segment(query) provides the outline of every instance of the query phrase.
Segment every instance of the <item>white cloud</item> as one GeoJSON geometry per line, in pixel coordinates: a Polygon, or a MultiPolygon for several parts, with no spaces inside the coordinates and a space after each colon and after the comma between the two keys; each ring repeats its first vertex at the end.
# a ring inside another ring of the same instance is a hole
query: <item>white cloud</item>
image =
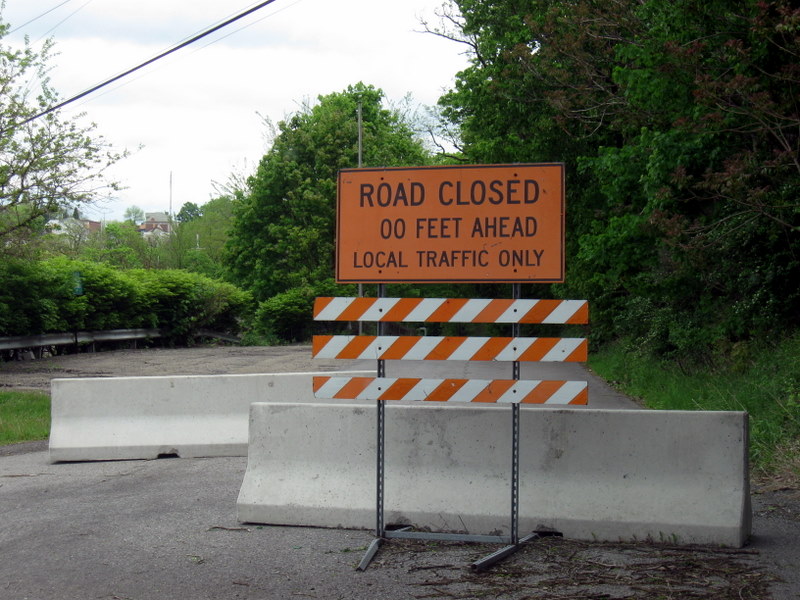
{"type": "MultiPolygon", "coordinates": [[[[117,220],[132,203],[149,211],[168,210],[170,171],[173,175],[173,210],[177,211],[184,202],[204,203],[213,192],[212,181],[225,181],[232,171],[255,165],[264,151],[264,132],[258,112],[276,122],[297,109],[302,101],[340,90],[359,81],[382,88],[390,100],[398,101],[410,92],[418,103],[433,104],[467,62],[459,45],[420,31],[420,17],[432,18],[442,0],[278,0],[252,16],[123,80],[65,109],[65,115],[83,111],[103,135],[118,148],[144,148],[114,168],[114,175],[129,188],[95,215],[117,220]]],[[[84,6],[75,0],[11,36],[11,41],[28,32],[33,41],[80,6],[84,7],[53,31],[58,56],[51,74],[54,87],[66,98],[157,55],[180,40],[257,3],[253,2],[236,7],[213,0],[140,0],[131,4],[112,0],[93,0],[84,6]]],[[[15,26],[55,6],[57,0],[8,0],[3,18],[15,26]]]]}

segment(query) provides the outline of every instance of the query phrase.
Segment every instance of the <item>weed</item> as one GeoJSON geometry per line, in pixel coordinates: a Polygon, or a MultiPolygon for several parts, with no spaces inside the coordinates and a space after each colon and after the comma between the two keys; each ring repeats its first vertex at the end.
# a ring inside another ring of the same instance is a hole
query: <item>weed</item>
{"type": "Polygon", "coordinates": [[[800,462],[800,375],[797,366],[800,362],[800,334],[780,342],[745,348],[737,347],[737,355],[728,361],[720,361],[721,366],[713,368],[703,365],[693,370],[628,351],[621,345],[606,347],[589,358],[593,370],[631,396],[641,398],[646,406],[654,409],[677,410],[743,411],[749,413],[750,433],[750,459],[757,470],[769,471],[779,468],[791,470],[800,462]]]}

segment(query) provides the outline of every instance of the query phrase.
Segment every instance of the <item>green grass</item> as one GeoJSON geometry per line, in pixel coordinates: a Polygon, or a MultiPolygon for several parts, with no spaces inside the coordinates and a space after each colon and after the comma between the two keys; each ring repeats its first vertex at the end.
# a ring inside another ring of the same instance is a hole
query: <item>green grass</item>
{"type": "Polygon", "coordinates": [[[35,392],[0,391],[0,445],[22,442],[48,439],[50,426],[50,399],[47,394],[35,392]]]}
{"type": "Polygon", "coordinates": [[[750,453],[753,466],[763,471],[791,470],[796,477],[800,476],[800,334],[786,340],[757,347],[740,343],[727,353],[724,366],[712,369],[700,367],[689,372],[674,364],[639,355],[626,350],[622,344],[604,349],[590,357],[590,366],[595,372],[627,394],[641,399],[648,408],[675,410],[727,410],[748,412],[750,420],[750,453]]]}

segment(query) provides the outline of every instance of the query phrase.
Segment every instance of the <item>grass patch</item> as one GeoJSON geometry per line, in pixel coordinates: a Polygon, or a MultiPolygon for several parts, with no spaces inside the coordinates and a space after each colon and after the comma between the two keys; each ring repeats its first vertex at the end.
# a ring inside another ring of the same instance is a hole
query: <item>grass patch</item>
{"type": "Polygon", "coordinates": [[[48,439],[50,427],[50,399],[47,394],[38,392],[0,391],[0,445],[29,441],[48,439]]]}
{"type": "Polygon", "coordinates": [[[641,399],[647,407],[655,409],[680,410],[727,410],[748,412],[750,419],[750,453],[753,466],[765,472],[788,469],[800,479],[799,456],[800,448],[800,334],[777,343],[760,346],[739,344],[728,353],[724,365],[711,369],[700,367],[690,371],[675,364],[657,360],[626,349],[622,343],[603,349],[590,357],[590,365],[595,372],[627,394],[641,399]]]}

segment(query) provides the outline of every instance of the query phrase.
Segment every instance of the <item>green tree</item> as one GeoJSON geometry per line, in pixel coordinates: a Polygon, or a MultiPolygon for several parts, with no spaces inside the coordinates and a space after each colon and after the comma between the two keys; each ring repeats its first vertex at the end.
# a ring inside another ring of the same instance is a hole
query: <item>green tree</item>
{"type": "Polygon", "coordinates": [[[227,260],[235,281],[252,292],[261,301],[293,288],[315,285],[333,278],[336,180],[339,169],[356,167],[358,163],[357,106],[361,103],[364,127],[363,140],[363,166],[402,166],[427,164],[431,160],[422,143],[397,113],[383,107],[383,92],[371,86],[356,84],[341,92],[319,97],[317,105],[307,107],[278,125],[278,134],[272,146],[249,181],[249,192],[236,204],[233,225],[227,245],[227,260]]]}
{"type": "Polygon", "coordinates": [[[65,120],[56,111],[36,117],[58,102],[58,95],[49,85],[47,71],[52,55],[52,42],[45,43],[41,51],[36,51],[27,43],[21,51],[2,45],[2,38],[9,30],[10,25],[0,22],[0,254],[24,253],[33,247],[27,242],[42,232],[46,216],[93,202],[116,190],[118,186],[107,180],[104,173],[107,167],[121,158],[120,154],[112,152],[104,139],[94,133],[94,126],[83,126],[80,117],[65,120]]]}
{"type": "Polygon", "coordinates": [[[460,16],[448,19],[457,29],[439,32],[467,44],[473,53],[470,66],[458,76],[455,88],[441,99],[444,114],[460,127],[466,158],[473,162],[562,161],[567,164],[567,284],[555,293],[586,296],[593,302],[594,337],[631,336],[650,350],[676,357],[706,353],[721,341],[739,339],[800,324],[795,307],[800,299],[800,206],[798,202],[800,129],[797,102],[799,34],[796,9],[790,1],[722,0],[645,0],[638,2],[583,0],[456,0],[460,16]]]}
{"type": "Polygon", "coordinates": [[[220,279],[228,278],[223,258],[224,249],[233,220],[233,213],[235,201],[231,197],[226,195],[211,200],[202,206],[202,215],[197,218],[187,222],[180,223],[177,228],[177,232],[188,240],[186,253],[183,262],[183,267],[189,270],[220,279]]]}
{"type": "Polygon", "coordinates": [[[145,221],[145,214],[144,210],[134,204],[125,210],[124,216],[124,220],[133,224],[138,225],[145,221]]]}
{"type": "Polygon", "coordinates": [[[73,216],[72,218],[65,218],[55,225],[48,225],[48,235],[43,236],[39,241],[45,255],[63,255],[73,257],[77,257],[89,241],[91,234],[85,224],[73,216]]]}
{"type": "MultiPolygon", "coordinates": [[[[614,309],[624,327],[621,332],[644,341],[648,348],[680,359],[704,353],[728,340],[736,341],[783,330],[800,324],[796,311],[800,270],[796,256],[800,247],[800,204],[797,199],[800,171],[797,167],[800,117],[797,107],[797,53],[800,48],[795,13],[788,2],[649,2],[636,12],[647,28],[617,53],[619,67],[613,76],[627,102],[630,127],[618,145],[601,149],[582,165],[596,176],[612,211],[640,219],[635,235],[650,240],[647,263],[630,263],[637,271],[611,285],[608,292],[636,289],[636,301],[614,309]]],[[[578,256],[590,281],[607,250],[597,237],[587,237],[578,256]]]]}
{"type": "Polygon", "coordinates": [[[203,210],[196,204],[191,202],[187,202],[182,205],[180,210],[176,216],[176,220],[180,223],[186,223],[196,219],[202,216],[203,210]]]}
{"type": "Polygon", "coordinates": [[[102,230],[92,234],[88,242],[81,252],[82,259],[105,263],[122,269],[141,268],[164,268],[158,250],[159,243],[157,239],[151,242],[144,239],[133,224],[129,223],[110,222],[106,224],[102,230]]]}

